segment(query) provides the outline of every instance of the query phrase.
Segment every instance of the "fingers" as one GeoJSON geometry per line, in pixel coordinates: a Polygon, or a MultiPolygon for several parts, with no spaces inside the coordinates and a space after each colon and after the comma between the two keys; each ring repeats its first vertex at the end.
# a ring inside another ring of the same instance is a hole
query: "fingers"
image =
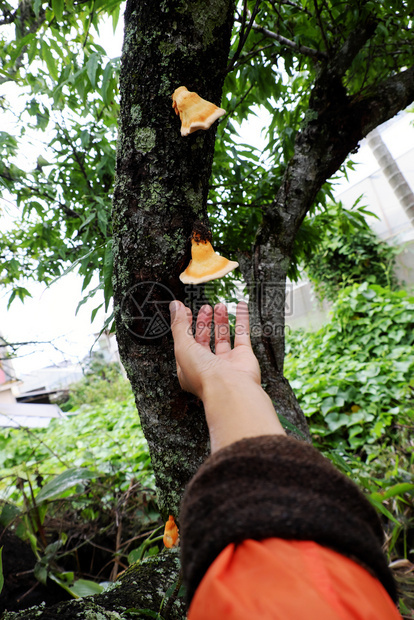
{"type": "Polygon", "coordinates": [[[220,303],[215,306],[214,311],[215,333],[215,351],[217,355],[229,352],[231,350],[230,333],[227,309],[225,305],[220,303]]]}
{"type": "Polygon", "coordinates": [[[210,349],[211,328],[213,312],[212,308],[208,305],[203,305],[200,310],[197,317],[195,338],[196,342],[209,349],[210,349]]]}
{"type": "Polygon", "coordinates": [[[238,346],[243,345],[251,346],[250,337],[249,318],[248,305],[244,302],[239,302],[237,306],[236,313],[236,321],[235,332],[234,347],[238,346]]]}
{"type": "MultiPolygon", "coordinates": [[[[171,325],[175,346],[179,348],[187,344],[194,343],[194,339],[192,335],[192,315],[191,310],[182,303],[177,300],[170,303],[171,321],[171,325]]],[[[215,339],[215,348],[216,354],[220,354],[225,353],[231,350],[230,333],[227,309],[224,304],[220,303],[214,307],[215,339]]],[[[234,346],[246,345],[251,346],[250,338],[248,305],[244,302],[239,302],[236,311],[236,320],[234,346]]],[[[210,342],[211,326],[213,315],[213,311],[210,306],[204,305],[200,310],[197,317],[195,337],[195,342],[206,348],[210,348],[210,342]]]]}
{"type": "Polygon", "coordinates": [[[171,328],[175,345],[179,346],[194,340],[192,334],[191,326],[192,324],[192,315],[191,310],[178,300],[175,300],[170,303],[169,307],[171,316],[171,328]]]}

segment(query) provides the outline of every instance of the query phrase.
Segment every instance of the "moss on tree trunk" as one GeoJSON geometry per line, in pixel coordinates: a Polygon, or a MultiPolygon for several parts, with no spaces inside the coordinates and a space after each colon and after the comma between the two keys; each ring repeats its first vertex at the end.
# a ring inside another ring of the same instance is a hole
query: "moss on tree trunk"
{"type": "Polygon", "coordinates": [[[156,3],[131,1],[127,4],[121,78],[121,105],[117,159],[117,177],[114,198],[114,303],[120,354],[133,388],[142,425],[150,450],[157,483],[159,504],[164,515],[177,514],[183,488],[208,454],[208,434],[201,405],[197,400],[181,391],[176,378],[172,339],[169,327],[168,302],[175,297],[184,300],[187,294],[178,277],[190,257],[189,237],[195,220],[207,221],[206,203],[214,149],[215,127],[206,132],[199,131],[184,138],[180,135],[180,118],[173,112],[171,94],[182,85],[219,105],[227,64],[233,15],[232,0],[180,0],[156,3]],[[146,316],[134,320],[141,312],[146,316]]]}

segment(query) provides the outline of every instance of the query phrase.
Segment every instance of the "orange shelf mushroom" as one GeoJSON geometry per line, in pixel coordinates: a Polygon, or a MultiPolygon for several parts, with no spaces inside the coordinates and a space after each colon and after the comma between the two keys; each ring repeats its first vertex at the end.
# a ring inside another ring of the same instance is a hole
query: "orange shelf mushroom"
{"type": "Polygon", "coordinates": [[[223,277],[238,266],[238,262],[230,260],[215,253],[209,239],[203,239],[198,232],[193,232],[191,243],[192,244],[191,251],[192,258],[188,266],[179,276],[181,281],[186,284],[199,284],[223,277]]]}
{"type": "Polygon", "coordinates": [[[173,102],[172,106],[178,116],[179,113],[181,121],[181,135],[186,136],[200,129],[207,130],[219,118],[226,113],[226,111],[203,99],[196,92],[191,92],[184,86],[180,86],[174,92],[172,96],[173,102]]]}
{"type": "Polygon", "coordinates": [[[170,515],[168,520],[165,525],[163,540],[165,547],[172,548],[178,545],[179,539],[179,534],[178,529],[173,516],[170,515]]]}

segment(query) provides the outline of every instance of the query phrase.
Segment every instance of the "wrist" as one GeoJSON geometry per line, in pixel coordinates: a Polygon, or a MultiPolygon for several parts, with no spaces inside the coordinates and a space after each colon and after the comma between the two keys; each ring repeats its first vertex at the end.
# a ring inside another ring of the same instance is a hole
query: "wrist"
{"type": "Polygon", "coordinates": [[[218,378],[214,383],[209,382],[202,396],[207,422],[209,429],[212,453],[234,442],[244,438],[272,434],[285,434],[274,408],[272,401],[260,385],[251,375],[241,376],[239,372],[234,375],[228,375],[218,378]]]}
{"type": "Polygon", "coordinates": [[[222,402],[223,397],[227,400],[232,400],[237,397],[241,390],[246,391],[260,391],[264,393],[263,389],[258,381],[254,379],[252,375],[245,373],[236,372],[234,373],[228,373],[214,377],[214,379],[210,378],[206,380],[202,388],[202,392],[201,399],[205,407],[211,404],[222,402]]]}

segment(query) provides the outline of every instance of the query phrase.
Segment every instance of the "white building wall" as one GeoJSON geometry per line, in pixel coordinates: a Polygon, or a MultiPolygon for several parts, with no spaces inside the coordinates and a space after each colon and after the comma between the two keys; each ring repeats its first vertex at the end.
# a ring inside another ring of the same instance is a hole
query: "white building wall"
{"type": "MultiPolygon", "coordinates": [[[[381,239],[405,246],[402,252],[397,258],[397,277],[410,289],[414,288],[414,229],[378,164],[367,143],[364,139],[357,153],[349,157],[355,163],[355,169],[348,172],[348,179],[340,179],[335,189],[335,198],[349,208],[362,196],[361,203],[378,217],[370,217],[366,220],[381,239]]],[[[378,128],[386,145],[396,161],[406,180],[414,191],[414,114],[403,112],[378,128]]],[[[286,317],[286,324],[292,328],[303,327],[316,329],[326,322],[330,305],[325,302],[321,305],[318,301],[309,282],[304,281],[291,285],[292,290],[287,294],[291,296],[288,305],[289,311],[286,317]]]]}

